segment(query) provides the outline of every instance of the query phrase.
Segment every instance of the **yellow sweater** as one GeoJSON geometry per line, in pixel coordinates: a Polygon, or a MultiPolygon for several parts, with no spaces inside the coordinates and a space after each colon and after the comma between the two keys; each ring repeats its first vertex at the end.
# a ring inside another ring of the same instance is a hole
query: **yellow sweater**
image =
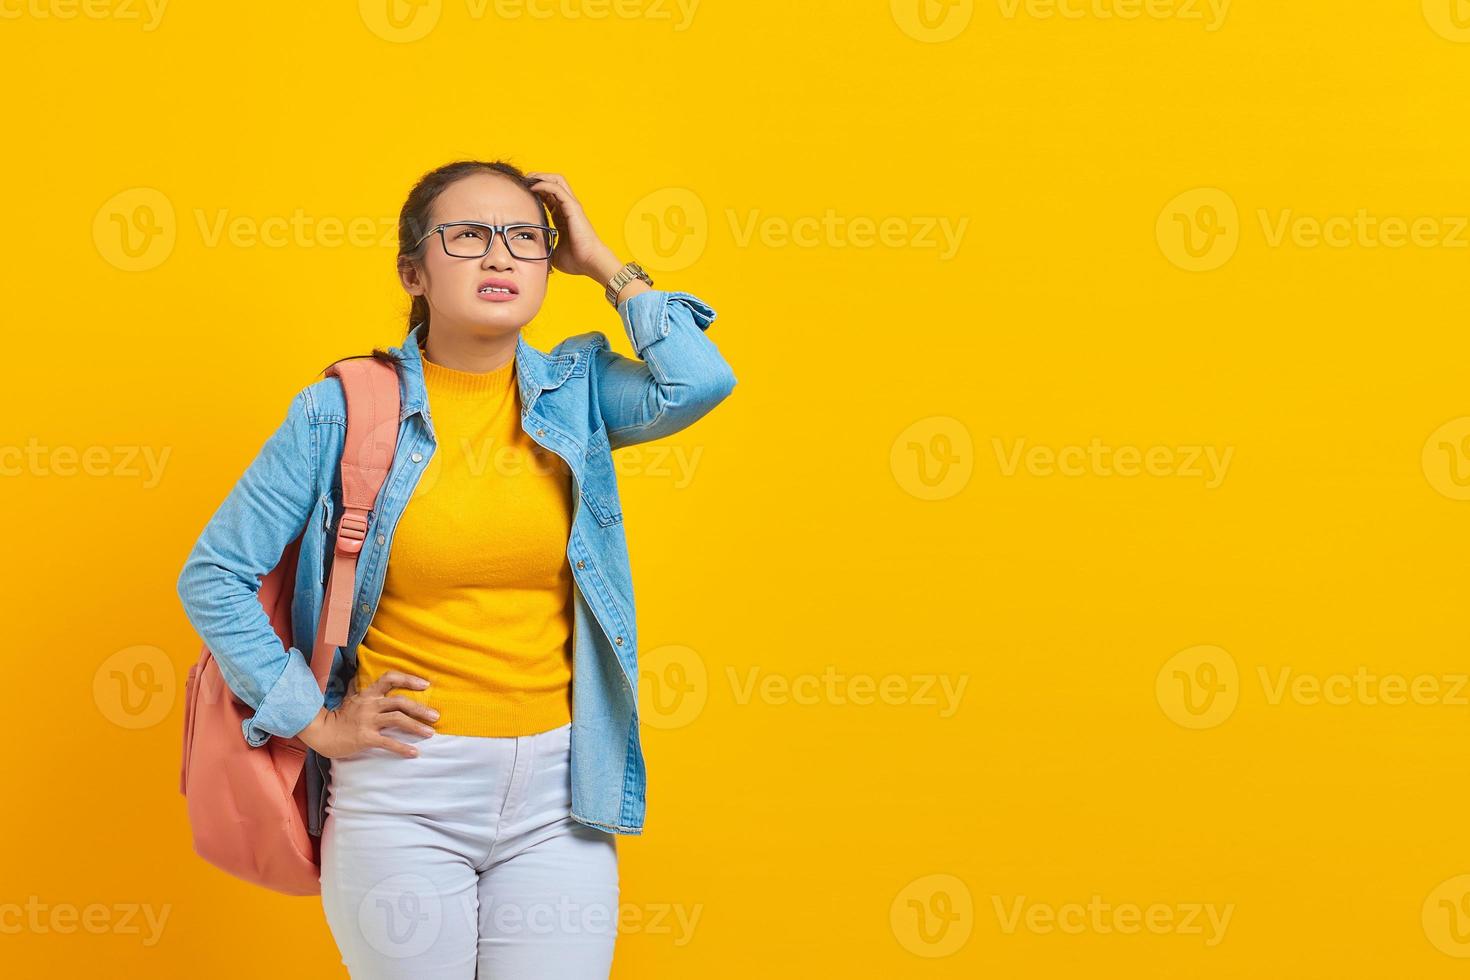
{"type": "Polygon", "coordinates": [[[480,373],[453,370],[423,359],[424,377],[437,445],[395,529],[382,597],[358,650],[357,688],[363,689],[390,668],[427,678],[427,690],[396,689],[392,692],[435,707],[441,715],[433,727],[438,734],[514,736],[550,730],[571,720],[572,578],[566,556],[572,517],[572,479],[564,461],[529,438],[520,426],[520,400],[514,360],[498,370],[480,373]]]}

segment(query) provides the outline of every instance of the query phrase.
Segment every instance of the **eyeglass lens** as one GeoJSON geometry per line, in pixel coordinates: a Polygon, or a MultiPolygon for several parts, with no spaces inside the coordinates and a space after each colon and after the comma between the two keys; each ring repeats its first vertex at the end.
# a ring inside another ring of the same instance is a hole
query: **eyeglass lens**
{"type": "MultiPolygon", "coordinates": [[[[475,258],[483,256],[489,251],[494,233],[486,226],[464,223],[447,225],[442,229],[441,236],[446,252],[453,257],[475,258]]],[[[503,234],[513,257],[528,259],[544,259],[550,255],[549,235],[544,228],[532,225],[511,225],[503,234]]]]}

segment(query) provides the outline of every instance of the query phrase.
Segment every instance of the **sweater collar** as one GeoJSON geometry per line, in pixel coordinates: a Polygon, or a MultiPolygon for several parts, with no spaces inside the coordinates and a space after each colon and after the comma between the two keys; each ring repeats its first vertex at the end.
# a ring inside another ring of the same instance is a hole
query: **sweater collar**
{"type": "MultiPolygon", "coordinates": [[[[524,411],[529,412],[541,391],[557,388],[570,376],[577,359],[574,353],[552,355],[534,348],[525,341],[523,333],[518,333],[515,356],[517,381],[524,411]]],[[[388,348],[388,352],[401,364],[404,391],[401,418],[406,418],[414,412],[423,412],[428,402],[419,347],[428,332],[427,323],[421,322],[409,330],[400,346],[388,348]]]]}

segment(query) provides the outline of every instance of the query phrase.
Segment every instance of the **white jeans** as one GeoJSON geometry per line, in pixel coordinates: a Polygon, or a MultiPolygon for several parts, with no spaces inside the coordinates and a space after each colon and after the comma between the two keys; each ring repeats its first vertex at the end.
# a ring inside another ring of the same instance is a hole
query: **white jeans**
{"type": "Polygon", "coordinates": [[[617,930],[619,885],[615,837],[570,818],[569,724],[540,734],[498,738],[439,734],[423,736],[385,727],[383,733],[419,748],[419,756],[408,759],[379,746],[332,760],[326,817],[321,840],[321,898],[330,928],[352,978],[428,978],[496,980],[608,978],[617,930]]]}

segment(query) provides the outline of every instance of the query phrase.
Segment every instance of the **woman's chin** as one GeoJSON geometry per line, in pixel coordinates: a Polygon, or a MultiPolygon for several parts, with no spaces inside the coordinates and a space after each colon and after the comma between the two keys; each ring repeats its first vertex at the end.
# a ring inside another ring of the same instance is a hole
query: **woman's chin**
{"type": "Polygon", "coordinates": [[[494,338],[519,329],[532,318],[524,313],[520,302],[515,303],[487,304],[465,311],[464,322],[471,326],[475,333],[487,338],[494,338]]]}

